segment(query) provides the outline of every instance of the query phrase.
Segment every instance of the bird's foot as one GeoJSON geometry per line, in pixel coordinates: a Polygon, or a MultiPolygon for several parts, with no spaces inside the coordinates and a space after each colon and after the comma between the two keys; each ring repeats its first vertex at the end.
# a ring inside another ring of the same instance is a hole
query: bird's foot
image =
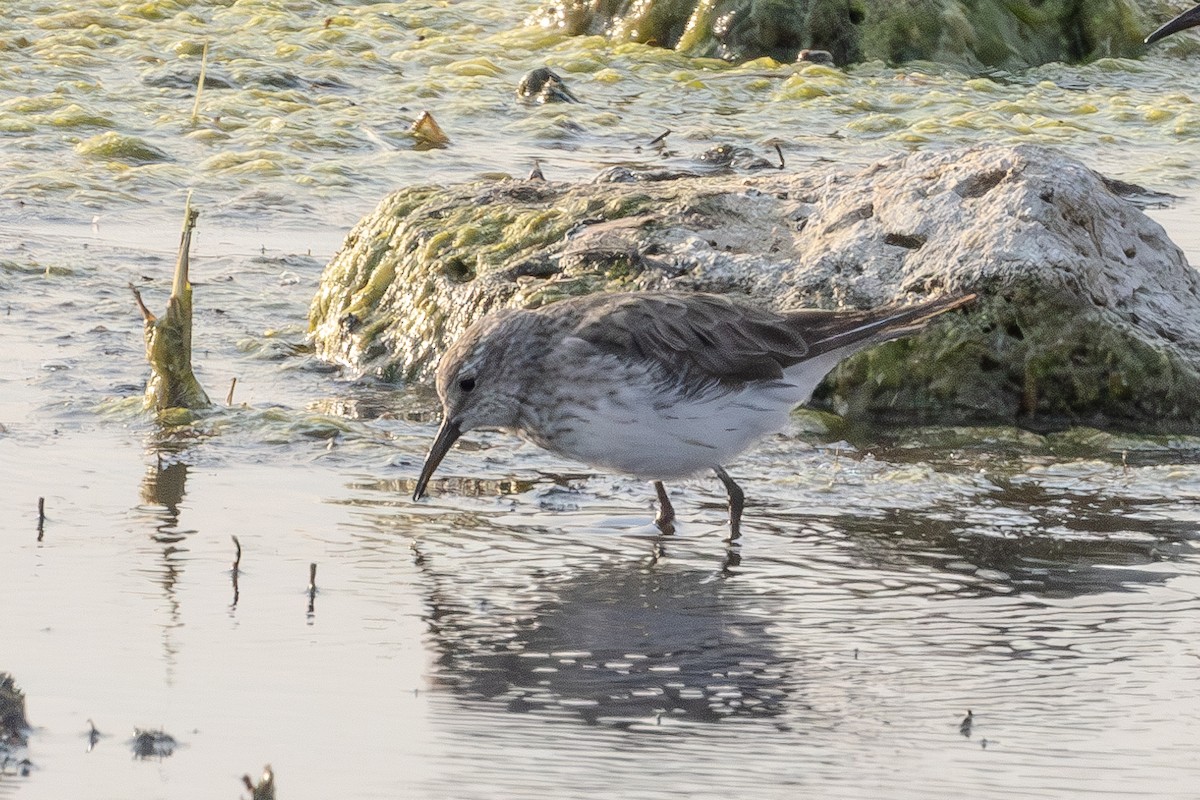
{"type": "Polygon", "coordinates": [[[672,535],[675,531],[675,512],[662,482],[654,480],[653,484],[658,498],[658,512],[655,518],[654,523],[664,535],[672,535]]]}

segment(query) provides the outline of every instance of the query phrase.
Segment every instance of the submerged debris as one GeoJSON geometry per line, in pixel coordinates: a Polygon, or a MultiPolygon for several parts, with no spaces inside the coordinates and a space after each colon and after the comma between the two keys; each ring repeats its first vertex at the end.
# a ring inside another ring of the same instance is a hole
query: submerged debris
{"type": "Polygon", "coordinates": [[[0,672],[0,742],[11,734],[19,735],[30,726],[25,717],[25,699],[23,693],[16,687],[14,678],[7,673],[0,672]]]}
{"type": "Polygon", "coordinates": [[[27,775],[31,764],[24,754],[27,743],[27,734],[30,726],[25,716],[25,698],[22,692],[18,689],[12,676],[4,672],[0,672],[0,774],[8,772],[14,765],[18,774],[27,775]]]}
{"type": "Polygon", "coordinates": [[[88,746],[86,752],[90,753],[95,747],[98,742],[104,735],[96,727],[93,721],[89,718],[87,722],[89,726],[89,730],[87,734],[88,742],[88,746]]]}
{"type": "Polygon", "coordinates": [[[162,729],[157,730],[146,730],[135,728],[135,736],[130,742],[134,757],[138,759],[163,758],[171,756],[178,745],[176,740],[162,729]]]}
{"type": "Polygon", "coordinates": [[[192,233],[199,211],[191,208],[190,197],[185,209],[185,218],[171,292],[166,312],[162,318],[156,317],[146,306],[136,288],[130,285],[144,320],[144,334],[146,345],[146,356],[151,368],[151,375],[146,385],[144,407],[160,411],[173,408],[198,409],[211,405],[209,399],[197,380],[192,369],[192,287],[189,280],[189,253],[192,233]]]}
{"type": "Polygon", "coordinates": [[[271,767],[268,763],[264,768],[263,774],[257,784],[254,783],[248,774],[243,775],[242,780],[245,786],[250,790],[251,794],[250,800],[275,800],[275,792],[274,775],[271,767]]]}
{"type": "Polygon", "coordinates": [[[820,64],[830,66],[835,66],[835,61],[833,55],[828,50],[814,49],[801,49],[798,54],[796,61],[820,64]]]}
{"type": "Polygon", "coordinates": [[[540,104],[560,102],[575,103],[579,102],[578,98],[572,93],[558,74],[547,68],[543,67],[532,70],[521,79],[516,92],[518,99],[527,103],[540,104]]]}

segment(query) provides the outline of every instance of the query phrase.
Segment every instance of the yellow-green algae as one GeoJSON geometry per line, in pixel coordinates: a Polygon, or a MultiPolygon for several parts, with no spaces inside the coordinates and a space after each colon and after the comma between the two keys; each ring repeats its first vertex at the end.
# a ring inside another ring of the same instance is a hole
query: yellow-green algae
{"type": "Polygon", "coordinates": [[[947,315],[918,335],[876,347],[847,359],[834,370],[814,395],[818,403],[855,419],[872,419],[909,425],[957,419],[1013,423],[1036,429],[1051,430],[1080,424],[1143,430],[1196,430],[1200,425],[1200,372],[1167,349],[1156,349],[1064,299],[1051,296],[1042,282],[1014,282],[983,296],[968,315],[947,315]]]}
{"type": "MultiPolygon", "coordinates": [[[[640,158],[635,148],[670,126],[670,151],[685,157],[718,139],[762,147],[764,138],[778,138],[791,162],[809,156],[862,162],[899,149],[997,139],[1052,138],[1111,175],[1176,190],[1188,184],[1187,171],[1165,169],[1162,154],[1200,134],[1196,121],[1173,97],[1192,94],[1188,68],[1169,56],[1194,41],[1185,36],[1154,46],[1145,62],[1122,58],[1075,68],[1053,63],[1026,73],[973,81],[979,70],[918,61],[888,69],[885,56],[841,70],[778,63],[766,57],[741,66],[600,36],[567,37],[563,30],[523,24],[538,2],[381,3],[338,7],[327,29],[328,12],[312,13],[312,6],[257,0],[207,4],[94,0],[85,15],[60,14],[41,0],[10,0],[0,21],[0,47],[7,47],[0,83],[1,129],[21,133],[0,156],[0,184],[10,196],[27,190],[29,169],[70,175],[70,190],[33,189],[48,201],[69,208],[82,196],[99,197],[111,187],[113,163],[144,163],[73,153],[78,140],[103,131],[79,126],[67,137],[52,119],[53,110],[75,104],[116,132],[156,147],[195,174],[180,180],[176,175],[137,170],[126,175],[125,212],[149,214],[186,183],[208,202],[233,203],[257,219],[316,207],[328,225],[353,225],[365,202],[411,182],[467,181],[491,172],[526,175],[533,157],[545,158],[547,178],[577,179],[614,160],[640,158]],[[517,107],[510,95],[523,73],[542,64],[562,73],[582,101],[567,113],[517,107]],[[432,111],[454,137],[453,151],[432,159],[411,151],[403,132],[424,107],[432,111]],[[1078,107],[1093,107],[1083,130],[1028,130],[1010,120],[1017,106],[1046,119],[1071,118],[1078,107]],[[204,90],[196,126],[189,123],[204,42],[210,42],[209,79],[222,75],[230,88],[204,90]],[[892,129],[847,124],[865,111],[895,116],[892,129]],[[498,68],[495,76],[458,74],[445,67],[471,60],[498,68]],[[264,155],[245,168],[220,161],[224,152],[264,155]],[[68,63],[78,57],[102,62],[82,69],[68,63]],[[293,199],[287,207],[257,200],[283,196],[293,199]],[[165,72],[181,80],[164,86],[153,79],[165,72]],[[330,40],[330,31],[350,33],[350,40],[330,40]],[[907,96],[907,104],[890,104],[894,93],[907,96]],[[31,22],[59,16],[45,28],[31,22]],[[992,113],[969,114],[977,104],[992,113]]],[[[1146,30],[1173,14],[1148,1],[1146,30]]]]}
{"type": "Polygon", "coordinates": [[[310,324],[320,356],[348,366],[371,369],[385,379],[410,379],[428,371],[435,357],[468,320],[499,304],[537,305],[566,296],[622,286],[636,276],[627,261],[579,261],[563,267],[545,261],[543,251],[559,242],[581,220],[601,221],[636,216],[654,201],[638,187],[614,185],[610,194],[604,198],[567,196],[543,183],[530,181],[471,185],[451,188],[415,187],[393,193],[352,231],[338,256],[328,266],[310,310],[310,324]],[[464,299],[452,309],[438,303],[447,286],[457,286],[464,299]]]}
{"type": "Polygon", "coordinates": [[[77,154],[84,156],[135,163],[153,163],[168,159],[168,155],[160,149],[136,137],[109,131],[79,142],[74,148],[77,154]]]}

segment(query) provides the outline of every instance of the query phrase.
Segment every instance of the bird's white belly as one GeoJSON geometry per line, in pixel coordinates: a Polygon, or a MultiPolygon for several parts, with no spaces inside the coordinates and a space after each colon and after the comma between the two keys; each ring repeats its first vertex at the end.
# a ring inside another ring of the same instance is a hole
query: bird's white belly
{"type": "Polygon", "coordinates": [[[562,410],[569,420],[552,437],[525,435],[541,446],[590,465],[650,479],[670,479],[693,475],[728,462],[767,434],[785,428],[790,410],[798,403],[796,386],[777,383],[758,385],[735,391],[711,392],[705,395],[675,398],[667,405],[661,395],[641,395],[630,389],[622,389],[586,407],[565,403],[562,410]]]}

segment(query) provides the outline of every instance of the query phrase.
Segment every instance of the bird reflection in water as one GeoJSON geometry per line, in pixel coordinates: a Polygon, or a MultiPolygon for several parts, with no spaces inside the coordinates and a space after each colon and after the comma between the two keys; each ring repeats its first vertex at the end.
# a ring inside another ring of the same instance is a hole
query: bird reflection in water
{"type": "Polygon", "coordinates": [[[438,576],[430,557],[414,546],[414,561],[431,583],[427,621],[439,652],[433,681],[466,698],[501,703],[508,711],[580,718],[585,723],[617,727],[656,726],[666,720],[707,723],[738,716],[765,718],[780,715],[791,692],[786,662],[777,653],[768,618],[737,610],[724,596],[722,573],[648,566],[646,562],[605,566],[603,573],[587,572],[573,575],[564,582],[538,587],[536,600],[504,613],[491,602],[470,604],[460,596],[461,584],[438,576]]]}

